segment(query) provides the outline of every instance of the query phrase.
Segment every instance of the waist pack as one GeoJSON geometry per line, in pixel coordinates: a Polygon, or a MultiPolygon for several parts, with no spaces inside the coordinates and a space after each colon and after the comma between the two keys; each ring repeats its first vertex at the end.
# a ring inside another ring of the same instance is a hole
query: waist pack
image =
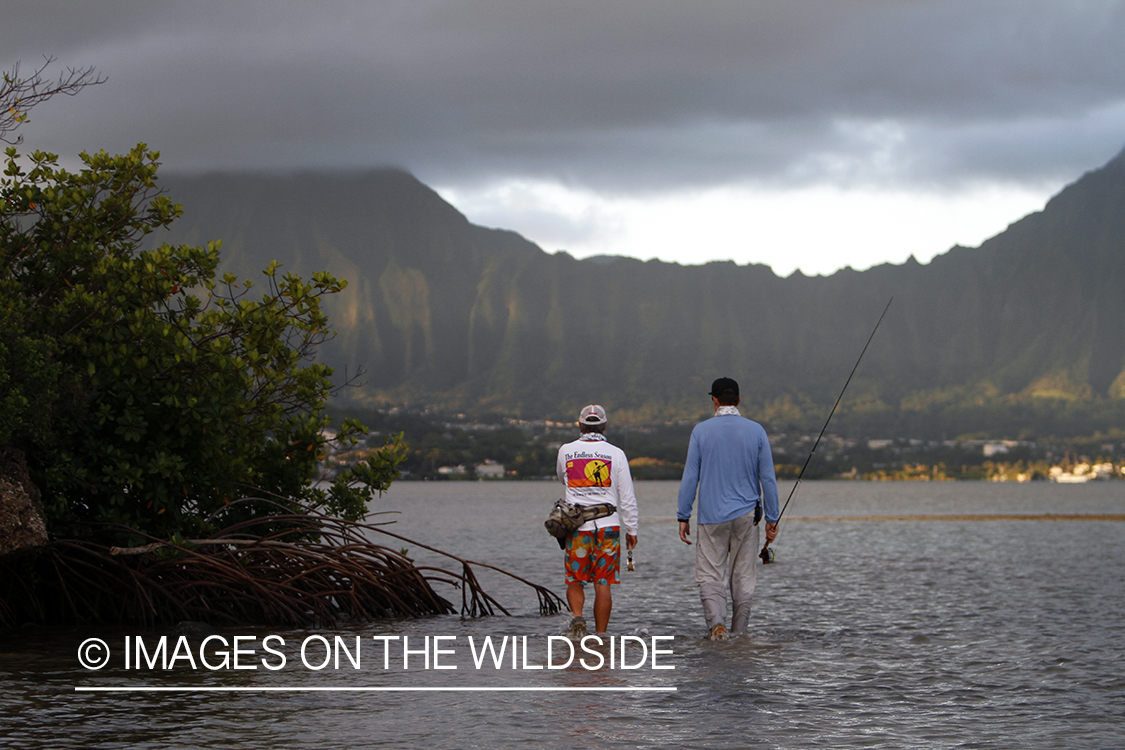
{"type": "Polygon", "coordinates": [[[561,548],[565,547],[565,540],[582,525],[589,521],[613,515],[617,509],[612,503],[602,503],[590,505],[581,505],[570,503],[563,498],[556,502],[544,524],[549,534],[557,539],[561,548]]]}

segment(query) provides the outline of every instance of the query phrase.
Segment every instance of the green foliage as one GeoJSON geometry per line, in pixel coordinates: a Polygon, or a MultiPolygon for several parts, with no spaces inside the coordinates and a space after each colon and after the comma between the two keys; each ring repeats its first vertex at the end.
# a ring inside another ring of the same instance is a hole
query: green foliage
{"type": "MultiPolygon", "coordinates": [[[[34,152],[27,169],[15,149],[9,147],[0,192],[0,318],[5,334],[0,345],[0,446],[22,449],[42,493],[49,526],[54,533],[71,533],[92,521],[118,523],[156,535],[193,534],[263,512],[311,507],[352,519],[362,517],[372,492],[384,490],[395,477],[405,449],[398,434],[368,461],[340,474],[328,489],[313,487],[318,461],[327,450],[325,400],[332,391],[331,368],[311,361],[317,346],[332,335],[320,301],[344,288],[345,281],[317,272],[307,281],[269,264],[260,287],[227,274],[218,279],[219,243],[139,249],[141,238],[170,224],[182,211],[156,188],[157,154],[142,144],[125,155],[81,154],[84,168],[75,174],[58,167],[56,155],[34,152]]],[[[356,444],[366,430],[359,422],[345,419],[334,440],[344,447],[356,444]]]]}

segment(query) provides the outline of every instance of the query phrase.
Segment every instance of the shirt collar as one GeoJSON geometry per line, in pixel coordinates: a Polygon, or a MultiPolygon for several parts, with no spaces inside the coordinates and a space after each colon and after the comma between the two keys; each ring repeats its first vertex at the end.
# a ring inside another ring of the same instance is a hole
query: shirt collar
{"type": "Polygon", "coordinates": [[[579,440],[590,441],[605,441],[607,440],[604,434],[592,432],[585,433],[580,436],[579,440]]]}

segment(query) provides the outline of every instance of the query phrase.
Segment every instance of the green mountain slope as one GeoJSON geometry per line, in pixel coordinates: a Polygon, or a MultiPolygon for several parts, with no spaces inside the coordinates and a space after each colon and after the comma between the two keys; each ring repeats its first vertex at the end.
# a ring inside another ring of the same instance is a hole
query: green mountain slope
{"type": "Polygon", "coordinates": [[[300,274],[325,269],[351,282],[330,309],[340,335],[324,349],[325,360],[350,373],[366,369],[365,386],[352,394],[365,400],[419,404],[529,416],[568,416],[580,402],[599,401],[639,421],[697,416],[706,406],[706,388],[714,377],[727,374],[743,382],[744,397],[759,414],[776,421],[806,423],[832,402],[888,299],[895,300],[849,391],[848,407],[871,429],[965,431],[993,406],[1004,405],[1009,417],[1034,423],[1042,404],[1082,404],[1086,415],[1113,411],[1125,395],[1125,152],[1066,188],[1045,207],[977,248],[956,247],[928,264],[881,265],[863,272],[844,270],[827,277],[777,277],[768,267],[718,262],[695,266],[605,257],[579,261],[563,253],[548,254],[514,233],[477,227],[405,171],[279,175],[220,174],[164,178],[164,186],[186,213],[174,227],[172,241],[197,243],[222,238],[225,269],[253,279],[271,259],[300,274]]]}

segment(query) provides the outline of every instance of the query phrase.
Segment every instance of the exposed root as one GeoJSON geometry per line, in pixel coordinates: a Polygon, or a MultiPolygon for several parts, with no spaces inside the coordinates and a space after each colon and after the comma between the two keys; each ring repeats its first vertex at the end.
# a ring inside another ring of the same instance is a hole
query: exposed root
{"type": "Polygon", "coordinates": [[[554,592],[490,565],[465,560],[378,527],[315,514],[278,515],[240,523],[205,538],[173,543],[131,533],[150,542],[130,548],[111,547],[87,541],[63,540],[0,560],[0,624],[13,626],[31,622],[55,624],[77,623],[152,624],[190,620],[206,622],[296,626],[331,625],[343,620],[371,620],[457,613],[456,606],[435,592],[430,583],[445,583],[461,590],[460,616],[471,618],[508,612],[478,583],[473,566],[490,568],[525,583],[536,591],[541,615],[561,612],[563,602],[554,592]],[[401,552],[371,542],[367,535],[381,533],[460,562],[460,571],[418,566],[401,552]]]}

